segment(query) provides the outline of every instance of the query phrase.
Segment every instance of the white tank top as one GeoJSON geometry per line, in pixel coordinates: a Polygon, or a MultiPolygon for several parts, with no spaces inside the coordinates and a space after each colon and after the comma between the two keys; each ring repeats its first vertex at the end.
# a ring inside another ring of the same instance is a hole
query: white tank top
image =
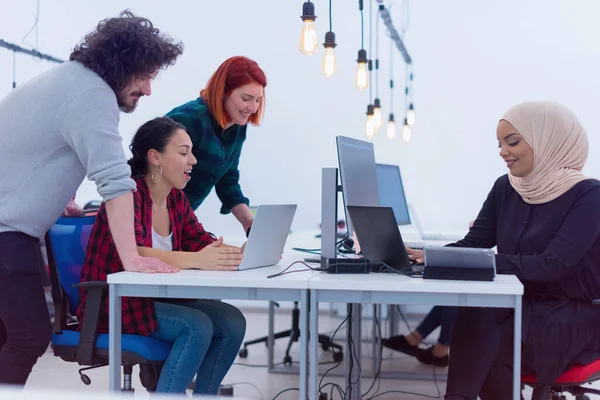
{"type": "Polygon", "coordinates": [[[152,228],[152,248],[170,251],[172,251],[172,232],[167,236],[166,237],[162,236],[155,232],[154,228],[152,228]]]}

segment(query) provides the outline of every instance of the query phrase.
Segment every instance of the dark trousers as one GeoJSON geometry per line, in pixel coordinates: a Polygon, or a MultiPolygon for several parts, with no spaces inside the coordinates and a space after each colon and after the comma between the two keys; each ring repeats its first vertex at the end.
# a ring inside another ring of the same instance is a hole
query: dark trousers
{"type": "MultiPolygon", "coordinates": [[[[448,372],[448,378],[445,399],[452,400],[476,399],[478,395],[483,400],[499,400],[512,399],[513,366],[514,320],[514,310],[504,309],[466,307],[459,310],[456,323],[450,345],[452,356],[448,372]]],[[[527,374],[533,371],[526,366],[521,364],[521,374],[527,374]]]]}
{"type": "Polygon", "coordinates": [[[0,234],[0,384],[25,385],[33,366],[45,352],[51,339],[51,324],[45,297],[39,254],[39,240],[19,232],[5,232],[0,234]]]}
{"type": "Polygon", "coordinates": [[[423,339],[433,332],[438,326],[442,327],[437,342],[442,345],[449,346],[451,336],[456,320],[459,307],[441,306],[434,306],[416,329],[423,339]]]}

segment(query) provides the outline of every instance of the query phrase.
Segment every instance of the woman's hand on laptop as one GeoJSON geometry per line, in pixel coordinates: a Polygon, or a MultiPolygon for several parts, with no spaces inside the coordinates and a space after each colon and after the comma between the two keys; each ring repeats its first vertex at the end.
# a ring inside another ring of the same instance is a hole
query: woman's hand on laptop
{"type": "Polygon", "coordinates": [[[228,245],[223,245],[223,238],[219,237],[216,241],[207,246],[203,249],[196,253],[198,258],[198,268],[205,270],[237,270],[242,260],[242,252],[240,248],[228,245]]]}
{"type": "Polygon", "coordinates": [[[242,254],[243,254],[246,246],[246,241],[241,247],[230,245],[223,243],[222,246],[227,247],[236,248],[234,249],[239,249],[242,254]]]}
{"type": "Polygon", "coordinates": [[[412,261],[418,264],[423,264],[424,260],[424,254],[423,250],[418,250],[407,247],[406,246],[407,255],[408,253],[408,258],[412,261]]]}

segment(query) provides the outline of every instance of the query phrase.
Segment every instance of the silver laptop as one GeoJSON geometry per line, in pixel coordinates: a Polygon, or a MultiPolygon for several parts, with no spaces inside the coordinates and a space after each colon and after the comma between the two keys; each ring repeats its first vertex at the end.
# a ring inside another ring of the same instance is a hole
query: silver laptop
{"type": "Polygon", "coordinates": [[[257,210],[244,252],[242,262],[239,266],[239,270],[244,270],[269,266],[277,264],[280,260],[290,230],[297,206],[293,204],[291,205],[260,205],[257,210]]]}

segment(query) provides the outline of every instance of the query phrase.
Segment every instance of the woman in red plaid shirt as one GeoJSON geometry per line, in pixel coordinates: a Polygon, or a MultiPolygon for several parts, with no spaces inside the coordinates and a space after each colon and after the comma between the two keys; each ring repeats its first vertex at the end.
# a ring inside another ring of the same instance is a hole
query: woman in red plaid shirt
{"type": "MultiPolygon", "coordinates": [[[[222,236],[218,239],[202,228],[182,190],[190,179],[190,173],[196,160],[192,153],[192,141],[182,125],[166,117],[150,120],[139,128],[130,145],[133,156],[129,163],[138,188],[134,194],[135,232],[140,255],[155,257],[181,269],[236,270],[242,259],[242,249],[224,244],[222,236]]],[[[214,300],[161,300],[149,298],[123,298],[122,315],[122,332],[150,336],[173,343],[171,351],[162,369],[156,391],[170,393],[183,393],[197,375],[194,394],[216,394],[221,382],[235,359],[245,334],[246,322],[241,312],[232,305],[214,300]]],[[[82,281],[106,280],[107,274],[124,271],[108,228],[107,213],[102,205],[93,227],[82,272],[82,281]]],[[[104,297],[98,325],[99,332],[108,332],[108,302],[104,297]]],[[[83,292],[77,314],[79,320],[83,320],[85,297],[83,292]]]]}

